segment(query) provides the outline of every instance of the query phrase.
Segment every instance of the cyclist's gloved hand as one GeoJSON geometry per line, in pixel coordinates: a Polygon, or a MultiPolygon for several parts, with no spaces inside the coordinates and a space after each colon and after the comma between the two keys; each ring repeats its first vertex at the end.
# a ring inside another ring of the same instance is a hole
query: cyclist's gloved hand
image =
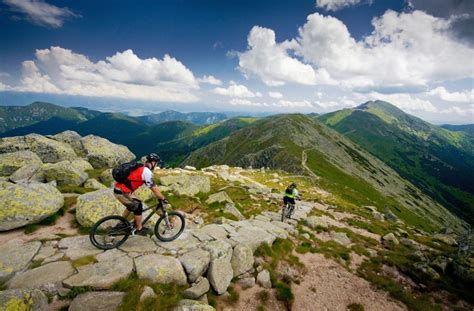
{"type": "Polygon", "coordinates": [[[169,204],[169,200],[168,202],[167,198],[164,198],[162,201],[163,204],[169,204]]]}

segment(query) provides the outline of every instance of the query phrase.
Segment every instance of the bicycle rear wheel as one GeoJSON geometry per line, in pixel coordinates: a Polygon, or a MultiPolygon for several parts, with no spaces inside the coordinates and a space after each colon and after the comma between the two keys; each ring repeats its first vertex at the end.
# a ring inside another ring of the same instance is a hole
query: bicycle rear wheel
{"type": "Polygon", "coordinates": [[[284,222],[285,220],[286,217],[287,219],[288,215],[288,204],[286,204],[282,209],[281,221],[284,222]]]}
{"type": "Polygon", "coordinates": [[[182,214],[172,211],[167,213],[167,217],[164,215],[161,216],[157,222],[154,229],[155,234],[160,241],[168,242],[174,240],[184,231],[185,225],[185,220],[182,214]]]}
{"type": "Polygon", "coordinates": [[[100,249],[106,250],[116,248],[123,244],[128,238],[131,232],[131,226],[129,222],[124,218],[120,216],[116,215],[111,215],[113,216],[108,216],[101,219],[92,227],[90,234],[90,240],[92,244],[96,247],[100,249]]]}

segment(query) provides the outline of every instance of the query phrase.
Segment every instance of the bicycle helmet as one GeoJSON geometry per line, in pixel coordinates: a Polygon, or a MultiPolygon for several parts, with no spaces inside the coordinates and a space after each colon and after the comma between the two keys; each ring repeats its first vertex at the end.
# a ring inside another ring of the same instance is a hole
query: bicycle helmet
{"type": "Polygon", "coordinates": [[[160,158],[156,153],[152,153],[146,156],[146,160],[149,162],[156,161],[158,163],[160,162],[160,158]]]}

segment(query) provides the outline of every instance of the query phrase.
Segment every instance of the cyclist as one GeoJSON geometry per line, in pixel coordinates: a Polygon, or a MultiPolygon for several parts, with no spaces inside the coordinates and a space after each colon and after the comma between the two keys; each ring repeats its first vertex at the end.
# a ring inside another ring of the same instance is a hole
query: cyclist
{"type": "Polygon", "coordinates": [[[295,198],[300,199],[301,198],[299,193],[297,189],[297,185],[294,183],[292,183],[286,188],[283,200],[284,204],[284,208],[288,205],[286,204],[291,204],[292,207],[290,212],[288,216],[289,219],[292,215],[294,210],[295,202],[295,198]]]}
{"type": "Polygon", "coordinates": [[[160,158],[156,153],[152,153],[148,155],[147,154],[145,163],[129,173],[126,184],[117,182],[114,185],[114,195],[118,201],[122,203],[126,208],[122,216],[126,219],[132,211],[133,212],[137,231],[134,233],[141,235],[145,235],[148,233],[148,229],[142,227],[142,219],[143,205],[141,201],[133,195],[134,191],[143,185],[149,187],[156,197],[161,200],[166,204],[167,200],[157,187],[152,178],[153,174],[153,170],[160,162],[160,158]]]}

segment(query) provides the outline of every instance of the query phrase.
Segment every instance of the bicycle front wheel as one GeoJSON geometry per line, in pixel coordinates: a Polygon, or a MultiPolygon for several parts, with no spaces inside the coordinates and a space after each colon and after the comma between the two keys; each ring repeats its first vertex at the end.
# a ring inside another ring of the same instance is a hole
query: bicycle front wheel
{"type": "Polygon", "coordinates": [[[285,205],[282,209],[281,221],[284,222],[287,217],[288,205],[285,205]]]}
{"type": "Polygon", "coordinates": [[[108,216],[101,219],[92,227],[90,234],[90,240],[92,244],[96,247],[100,249],[106,250],[116,248],[123,244],[128,238],[131,232],[131,227],[129,222],[124,218],[120,216],[116,215],[111,215],[113,216],[108,216]]]}
{"type": "Polygon", "coordinates": [[[184,230],[185,226],[185,220],[182,214],[175,212],[171,211],[166,215],[162,215],[157,222],[154,229],[156,237],[161,241],[167,242],[175,240],[184,230]]]}

